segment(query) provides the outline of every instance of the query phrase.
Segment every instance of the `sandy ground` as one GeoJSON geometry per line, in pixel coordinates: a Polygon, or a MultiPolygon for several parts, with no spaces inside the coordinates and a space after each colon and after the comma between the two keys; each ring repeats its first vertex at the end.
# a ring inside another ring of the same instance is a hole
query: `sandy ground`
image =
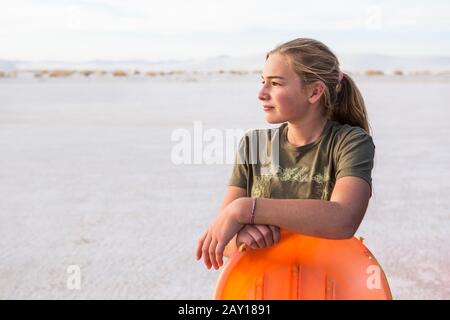
{"type": "MultiPolygon", "coordinates": [[[[231,165],[173,165],[170,157],[172,148],[171,133],[179,127],[192,131],[194,120],[201,120],[205,128],[242,129],[268,127],[256,96],[260,83],[257,75],[190,81],[109,79],[105,80],[77,79],[2,79],[0,86],[0,298],[105,299],[210,299],[219,272],[207,269],[193,257],[197,238],[216,213],[223,196],[231,165]],[[69,265],[78,265],[81,271],[81,288],[75,291],[67,287],[69,265]]],[[[449,120],[450,81],[423,80],[407,81],[391,77],[384,80],[357,79],[367,103],[376,149],[375,167],[373,173],[374,193],[365,218],[358,232],[384,268],[395,299],[450,299],[450,211],[448,200],[450,189],[450,131],[449,120]]]]}

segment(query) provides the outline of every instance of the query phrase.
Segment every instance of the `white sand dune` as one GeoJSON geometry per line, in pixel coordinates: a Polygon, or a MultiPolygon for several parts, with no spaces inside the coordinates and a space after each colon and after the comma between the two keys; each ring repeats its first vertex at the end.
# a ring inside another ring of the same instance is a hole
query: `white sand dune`
{"type": "MultiPolygon", "coordinates": [[[[211,296],[218,273],[205,267],[193,257],[197,238],[216,213],[223,196],[231,165],[174,165],[171,161],[171,134],[176,127],[192,130],[194,120],[201,120],[206,128],[242,128],[268,127],[256,98],[259,85],[258,77],[249,76],[212,81],[205,79],[192,83],[162,81],[95,80],[71,79],[48,81],[21,79],[0,81],[0,269],[0,299],[7,299],[88,299],[96,298],[117,299],[207,299],[211,296]],[[81,290],[69,290],[66,285],[68,265],[78,265],[81,269],[81,290]]],[[[359,79],[360,87],[366,100],[376,146],[376,161],[373,173],[374,193],[365,218],[358,232],[384,268],[396,299],[450,299],[450,209],[447,201],[450,190],[450,133],[449,118],[450,82],[383,80],[374,81],[359,79]]]]}

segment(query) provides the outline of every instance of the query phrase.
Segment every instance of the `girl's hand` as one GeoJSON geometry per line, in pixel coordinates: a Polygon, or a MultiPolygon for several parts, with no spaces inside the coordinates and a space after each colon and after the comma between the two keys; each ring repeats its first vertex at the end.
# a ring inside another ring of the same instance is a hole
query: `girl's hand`
{"type": "Polygon", "coordinates": [[[238,233],[236,239],[236,244],[238,248],[244,242],[248,247],[255,248],[264,248],[269,247],[279,242],[280,238],[280,231],[279,227],[270,225],[245,225],[238,233]]]}
{"type": "Polygon", "coordinates": [[[223,265],[223,255],[225,247],[233,237],[237,234],[244,224],[239,221],[244,212],[250,212],[251,208],[251,198],[239,198],[232,202],[222,210],[200,238],[198,242],[196,253],[197,261],[203,256],[204,262],[208,269],[210,269],[212,265],[216,270],[223,265]]]}

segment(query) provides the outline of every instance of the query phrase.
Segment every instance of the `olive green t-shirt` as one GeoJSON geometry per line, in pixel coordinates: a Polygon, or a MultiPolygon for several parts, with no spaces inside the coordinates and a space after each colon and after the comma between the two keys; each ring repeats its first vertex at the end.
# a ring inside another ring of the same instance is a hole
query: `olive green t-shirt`
{"type": "Polygon", "coordinates": [[[337,179],[346,176],[355,176],[364,179],[370,186],[372,196],[372,184],[371,173],[373,166],[375,147],[371,136],[361,128],[328,120],[319,138],[314,142],[298,147],[289,143],[287,137],[287,121],[277,128],[267,129],[256,129],[247,132],[240,140],[228,185],[240,187],[247,190],[247,196],[284,199],[315,199],[330,200],[333,189],[337,179]],[[265,157],[260,157],[260,153],[265,154],[265,157]]]}

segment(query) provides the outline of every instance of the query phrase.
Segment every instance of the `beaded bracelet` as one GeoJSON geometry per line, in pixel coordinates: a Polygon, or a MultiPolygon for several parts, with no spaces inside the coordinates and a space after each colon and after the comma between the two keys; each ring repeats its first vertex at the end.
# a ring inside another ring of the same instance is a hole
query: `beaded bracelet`
{"type": "Polygon", "coordinates": [[[255,210],[257,198],[255,197],[253,197],[252,200],[253,200],[252,203],[251,220],[250,224],[254,225],[255,215],[255,210]]]}

